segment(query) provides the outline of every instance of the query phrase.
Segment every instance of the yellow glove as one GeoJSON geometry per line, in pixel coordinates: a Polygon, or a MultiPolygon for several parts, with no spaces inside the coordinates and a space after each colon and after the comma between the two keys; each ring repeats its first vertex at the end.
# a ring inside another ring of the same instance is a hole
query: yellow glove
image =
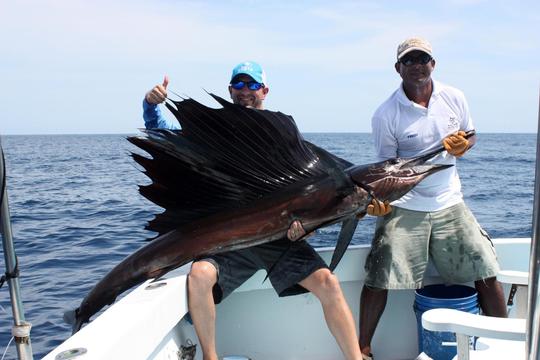
{"type": "Polygon", "coordinates": [[[388,201],[384,201],[384,203],[376,199],[372,199],[371,203],[368,205],[367,210],[367,214],[374,216],[384,216],[391,212],[392,208],[388,201]]]}
{"type": "Polygon", "coordinates": [[[461,157],[469,148],[469,141],[464,137],[466,133],[463,131],[458,131],[458,132],[450,135],[445,138],[442,142],[444,147],[448,153],[457,157],[461,157]]]}

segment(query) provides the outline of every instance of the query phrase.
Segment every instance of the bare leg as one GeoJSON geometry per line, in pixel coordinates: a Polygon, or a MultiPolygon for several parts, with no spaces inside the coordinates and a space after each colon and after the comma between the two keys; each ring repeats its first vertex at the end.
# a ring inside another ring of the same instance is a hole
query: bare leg
{"type": "Polygon", "coordinates": [[[359,343],[362,353],[368,355],[371,351],[371,342],[380,318],[383,313],[387,302],[388,290],[382,289],[371,288],[364,285],[361,295],[360,308],[359,331],[360,334],[359,339],[359,343]]]}
{"type": "Polygon", "coordinates": [[[352,314],[343,294],[337,277],[327,269],[319,269],[302,281],[300,283],[303,287],[310,291],[320,300],[323,310],[326,322],[330,330],[337,342],[346,359],[351,360],[362,359],[359,347],[356,341],[356,332],[354,320],[352,314]]]}
{"type": "Polygon", "coordinates": [[[501,317],[507,317],[507,308],[504,296],[504,292],[500,283],[495,277],[486,279],[475,281],[475,287],[478,292],[479,302],[484,314],[488,316],[501,317]]]}
{"type": "Polygon", "coordinates": [[[216,311],[212,293],[212,289],[217,280],[217,272],[215,268],[211,263],[204,261],[193,262],[191,270],[188,276],[188,307],[202,350],[204,360],[218,360],[215,343],[215,331],[216,311]]]}

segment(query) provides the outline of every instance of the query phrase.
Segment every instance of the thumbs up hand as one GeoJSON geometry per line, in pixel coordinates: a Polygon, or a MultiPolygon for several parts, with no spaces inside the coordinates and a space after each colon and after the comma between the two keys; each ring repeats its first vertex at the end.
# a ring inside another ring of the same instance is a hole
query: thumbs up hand
{"type": "Polygon", "coordinates": [[[169,81],[169,80],[168,76],[165,76],[162,84],[159,84],[155,86],[149,91],[146,93],[145,98],[148,103],[157,105],[163,102],[164,102],[167,97],[167,88],[169,81]]]}

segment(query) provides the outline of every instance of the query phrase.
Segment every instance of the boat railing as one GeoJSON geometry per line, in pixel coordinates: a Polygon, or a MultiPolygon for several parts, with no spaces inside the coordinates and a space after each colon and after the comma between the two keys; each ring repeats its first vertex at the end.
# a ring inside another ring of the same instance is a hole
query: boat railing
{"type": "Polygon", "coordinates": [[[539,338],[540,334],[539,330],[540,322],[540,299],[539,294],[540,268],[539,264],[540,258],[540,244],[538,239],[540,228],[539,214],[540,200],[540,95],[539,97],[539,107],[538,120],[537,143],[535,176],[534,199],[533,208],[532,231],[529,274],[528,314],[527,323],[526,354],[529,360],[538,359],[539,353],[539,338]]]}
{"type": "Polygon", "coordinates": [[[14,321],[12,329],[12,334],[15,341],[18,357],[20,360],[32,360],[33,356],[30,339],[30,332],[31,324],[25,321],[24,312],[20,291],[19,278],[19,268],[13,242],[11,226],[7,193],[5,159],[2,147],[0,142],[0,200],[1,204],[0,211],[0,232],[2,236],[2,240],[6,269],[3,279],[7,282],[9,289],[14,321]]]}

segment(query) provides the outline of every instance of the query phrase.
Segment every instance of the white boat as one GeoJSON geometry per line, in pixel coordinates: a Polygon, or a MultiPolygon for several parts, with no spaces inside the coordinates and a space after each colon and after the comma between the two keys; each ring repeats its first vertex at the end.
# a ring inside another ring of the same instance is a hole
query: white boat
{"type": "MultiPolygon", "coordinates": [[[[161,360],[182,359],[203,359],[197,337],[189,318],[187,302],[186,280],[189,264],[159,279],[146,281],[100,314],[90,323],[45,356],[44,360],[80,359],[84,360],[135,359],[161,360]]],[[[289,359],[312,360],[343,359],[342,355],[325,322],[319,301],[311,294],[279,298],[268,281],[264,281],[265,273],[261,270],[217,306],[216,340],[218,353],[221,358],[263,360],[289,359]]],[[[540,269],[537,265],[540,254],[537,236],[540,232],[539,212],[540,204],[540,182],[538,178],[540,169],[540,142],[538,142],[532,239],[494,239],[494,243],[502,270],[530,272],[530,296],[517,296],[513,313],[528,314],[526,355],[528,359],[537,359],[539,355],[539,300],[540,269]]],[[[390,291],[387,307],[377,329],[372,345],[377,360],[416,359],[419,354],[417,339],[418,324],[413,308],[415,294],[413,290],[390,291]]],[[[363,267],[370,245],[350,246],[336,272],[354,317],[358,319],[359,299],[365,276],[363,267]]],[[[7,199],[2,198],[3,226],[6,233],[5,250],[11,248],[7,199]]],[[[433,267],[428,268],[425,278],[425,285],[442,282],[433,267]]],[[[32,359],[31,349],[18,342],[18,351],[20,359],[32,359]],[[24,352],[31,354],[25,358],[24,352]]],[[[8,254],[7,273],[13,273],[16,266],[12,251],[4,251],[8,254]]],[[[333,248],[319,248],[319,253],[329,263],[333,248]]],[[[15,329],[25,321],[14,305],[15,329]]],[[[13,276],[8,282],[13,293],[18,291],[17,277],[13,276]]],[[[29,329],[17,339],[28,339],[29,329]]],[[[505,284],[505,291],[508,297],[511,285],[505,284]]],[[[501,354],[486,358],[502,359],[501,354]]],[[[18,294],[12,294],[12,299],[18,299],[18,294]]]]}
{"type": "MultiPolygon", "coordinates": [[[[186,291],[186,275],[189,270],[189,264],[155,281],[149,280],[108,308],[94,320],[47,355],[44,360],[77,359],[150,359],[154,360],[191,359],[188,349],[195,344],[195,359],[203,359],[193,326],[189,320],[186,291]]],[[[311,294],[282,298],[278,297],[268,281],[264,281],[265,273],[260,271],[217,306],[217,349],[220,357],[235,356],[256,360],[297,359],[323,360],[344,358],[327,328],[319,301],[311,294]]],[[[390,292],[388,303],[374,338],[373,347],[377,360],[414,359],[419,355],[417,340],[417,321],[412,307],[415,295],[413,290],[398,290],[390,292]]],[[[369,245],[351,246],[336,271],[354,318],[358,319],[360,293],[365,275],[363,265],[369,250],[369,245]]],[[[494,239],[502,269],[527,272],[529,268],[530,239],[512,239],[494,239]]],[[[425,280],[426,285],[442,282],[433,267],[429,267],[425,280]]],[[[333,248],[319,248],[319,252],[326,261],[330,260],[333,248]]],[[[524,306],[522,297],[513,307],[524,306]]],[[[505,284],[505,292],[509,294],[510,286],[505,284]]]]}

